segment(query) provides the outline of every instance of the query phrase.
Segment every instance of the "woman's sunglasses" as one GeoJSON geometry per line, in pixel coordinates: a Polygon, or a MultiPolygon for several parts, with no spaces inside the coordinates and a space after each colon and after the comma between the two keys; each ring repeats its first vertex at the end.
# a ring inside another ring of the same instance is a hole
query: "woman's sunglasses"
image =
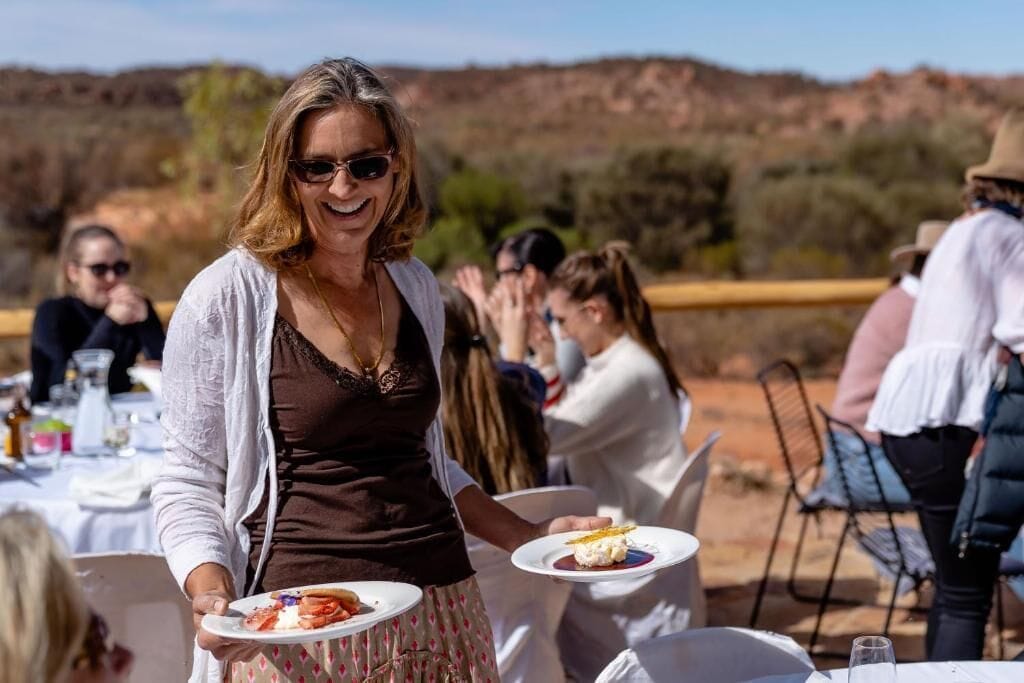
{"type": "Polygon", "coordinates": [[[118,260],[112,264],[101,263],[87,264],[77,264],[81,267],[88,269],[96,278],[104,278],[109,271],[113,271],[115,276],[121,277],[127,274],[131,268],[130,262],[122,260],[118,260]]]}
{"type": "Polygon", "coordinates": [[[386,174],[392,161],[393,151],[382,154],[376,154],[341,162],[319,159],[291,159],[290,163],[293,175],[301,182],[316,184],[331,182],[343,167],[354,180],[361,181],[380,179],[386,174]]]}

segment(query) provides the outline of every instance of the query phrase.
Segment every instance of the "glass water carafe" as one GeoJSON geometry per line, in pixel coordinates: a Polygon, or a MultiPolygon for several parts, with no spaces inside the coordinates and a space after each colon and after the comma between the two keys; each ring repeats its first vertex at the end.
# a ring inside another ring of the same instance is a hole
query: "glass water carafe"
{"type": "Polygon", "coordinates": [[[72,355],[78,369],[78,383],[79,397],[72,437],[72,450],[77,455],[96,455],[108,452],[104,442],[104,431],[112,412],[108,387],[108,372],[114,356],[113,351],[102,349],[76,350],[72,355]]]}

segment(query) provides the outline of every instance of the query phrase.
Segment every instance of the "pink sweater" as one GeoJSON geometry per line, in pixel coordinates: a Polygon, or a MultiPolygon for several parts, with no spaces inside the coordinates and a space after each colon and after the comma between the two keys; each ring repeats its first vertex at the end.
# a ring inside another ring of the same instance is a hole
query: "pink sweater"
{"type": "Polygon", "coordinates": [[[874,301],[854,332],[837,385],[836,395],[832,408],[833,416],[858,428],[868,440],[877,443],[879,439],[878,434],[864,431],[865,423],[883,374],[890,360],[904,346],[915,300],[902,286],[896,285],[888,289],[874,301]]]}

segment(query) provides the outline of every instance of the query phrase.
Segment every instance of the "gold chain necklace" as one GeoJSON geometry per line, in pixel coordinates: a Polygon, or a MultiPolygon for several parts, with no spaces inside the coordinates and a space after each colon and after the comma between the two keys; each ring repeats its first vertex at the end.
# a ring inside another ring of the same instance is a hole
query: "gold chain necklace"
{"type": "Polygon", "coordinates": [[[380,314],[380,347],[374,365],[367,366],[360,357],[352,340],[338,320],[322,291],[310,267],[306,263],[305,268],[309,278],[324,308],[345,339],[356,362],[365,376],[375,375],[383,359],[385,343],[384,332],[384,311],[375,268],[373,268],[373,275],[375,288],[380,314]]]}

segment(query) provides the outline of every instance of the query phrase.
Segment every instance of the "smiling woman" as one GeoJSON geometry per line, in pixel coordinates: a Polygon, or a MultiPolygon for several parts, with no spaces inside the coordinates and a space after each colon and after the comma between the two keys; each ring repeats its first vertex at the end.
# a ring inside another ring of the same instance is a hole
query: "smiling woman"
{"type": "Polygon", "coordinates": [[[312,680],[328,669],[391,680],[497,680],[494,644],[464,543],[464,529],[509,551],[540,534],[602,526],[608,520],[569,517],[531,525],[491,500],[445,453],[439,413],[444,314],[436,279],[409,253],[427,218],[416,178],[416,150],[409,123],[378,76],[354,59],[337,59],[315,64],[298,77],[272,112],[252,183],[234,224],[231,240],[236,248],[197,276],[180,299],[169,331],[163,378],[166,467],[152,490],[159,532],[171,569],[193,601],[197,627],[196,674],[220,682],[228,662],[230,681],[312,680]],[[200,627],[203,614],[223,615],[234,596],[363,578],[408,583],[423,588],[424,602],[392,623],[374,626],[359,640],[324,640],[317,648],[273,647],[218,637],[200,627]]]}

